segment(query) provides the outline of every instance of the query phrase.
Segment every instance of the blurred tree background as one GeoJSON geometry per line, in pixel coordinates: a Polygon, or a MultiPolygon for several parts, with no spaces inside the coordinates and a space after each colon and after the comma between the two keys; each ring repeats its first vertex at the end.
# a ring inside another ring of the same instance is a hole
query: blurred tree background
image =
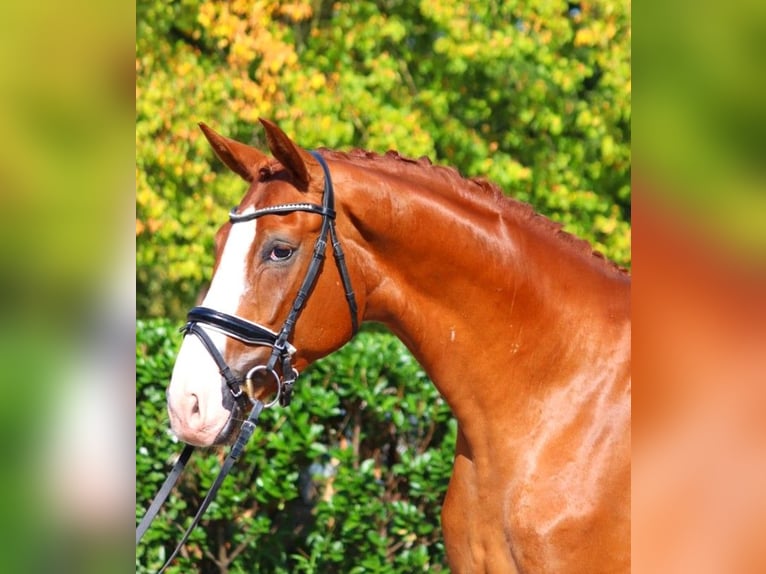
{"type": "Polygon", "coordinates": [[[213,261],[212,239],[231,205],[237,204],[246,187],[214,158],[196,123],[203,120],[225,135],[265,148],[257,117],[271,118],[305,147],[362,148],[380,152],[395,149],[407,156],[427,155],[435,162],[454,166],[467,176],[486,176],[514,197],[527,202],[622,265],[630,266],[630,151],[631,129],[630,2],[601,1],[561,2],[548,0],[463,2],[451,0],[358,0],[340,3],[327,0],[235,0],[231,2],[142,0],[137,3],[136,105],[137,253],[137,316],[182,318],[209,277],[213,261]]]}
{"type": "MultiPolygon", "coordinates": [[[[304,147],[363,148],[382,153],[390,149],[456,167],[466,176],[484,176],[581,237],[621,265],[630,266],[630,148],[631,130],[630,3],[549,1],[359,0],[338,3],[325,0],[235,0],[231,2],[142,0],[137,3],[136,120],[137,386],[137,516],[142,514],[180,447],[168,429],[164,395],[180,337],[176,328],[211,276],[214,234],[245,191],[245,184],[215,158],[196,124],[204,120],[220,133],[266,149],[258,117],[271,118],[304,147]]],[[[447,572],[438,514],[451,471],[456,425],[446,405],[402,344],[388,333],[365,329],[346,347],[304,372],[291,408],[269,410],[247,451],[170,572],[447,572]]],[[[221,465],[221,453],[214,450],[196,457],[135,557],[137,572],[155,572],[171,550],[221,465]]]]}

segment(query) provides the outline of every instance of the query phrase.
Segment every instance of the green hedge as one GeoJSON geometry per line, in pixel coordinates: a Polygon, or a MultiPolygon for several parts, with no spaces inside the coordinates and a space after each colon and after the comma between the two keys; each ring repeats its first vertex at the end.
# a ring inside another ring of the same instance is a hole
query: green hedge
{"type": "MultiPolygon", "coordinates": [[[[449,409],[406,348],[389,333],[364,330],[340,351],[316,364],[300,378],[291,407],[265,410],[250,444],[177,561],[167,572],[291,573],[360,572],[447,572],[439,516],[453,461],[456,426],[449,409]]],[[[137,322],[137,404],[136,517],[140,518],[182,447],[170,434],[165,405],[165,391],[180,338],[176,324],[163,319],[137,322]]],[[[223,448],[195,453],[183,478],[136,552],[136,572],[155,572],[175,545],[215,477],[223,458],[223,448]]]]}

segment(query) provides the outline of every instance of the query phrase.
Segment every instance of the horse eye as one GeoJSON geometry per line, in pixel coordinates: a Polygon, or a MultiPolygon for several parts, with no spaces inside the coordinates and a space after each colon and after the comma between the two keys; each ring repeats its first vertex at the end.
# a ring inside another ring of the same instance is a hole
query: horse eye
{"type": "Polygon", "coordinates": [[[293,253],[293,250],[287,247],[282,247],[278,246],[273,248],[269,254],[269,259],[272,261],[285,261],[291,257],[293,253]]]}

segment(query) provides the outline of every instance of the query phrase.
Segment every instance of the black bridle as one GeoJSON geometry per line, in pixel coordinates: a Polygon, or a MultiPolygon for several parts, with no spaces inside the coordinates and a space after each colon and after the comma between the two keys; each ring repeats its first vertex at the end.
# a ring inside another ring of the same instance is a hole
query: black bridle
{"type": "MultiPolygon", "coordinates": [[[[323,157],[312,150],[311,155],[318,161],[324,171],[324,188],[322,205],[307,203],[285,204],[263,208],[250,213],[238,214],[235,207],[228,216],[232,224],[249,221],[268,215],[284,215],[296,212],[306,212],[321,215],[322,224],[306,274],[281,329],[277,332],[245,319],[206,307],[193,307],[187,315],[187,322],[181,330],[185,336],[191,334],[197,336],[218,366],[219,371],[234,399],[241,408],[250,412],[216,479],[178,545],[159,572],[163,572],[176,556],[214,497],[223,480],[239,457],[254,430],[262,409],[278,403],[284,407],[290,403],[294,386],[299,374],[291,364],[295,349],[289,342],[299,315],[316,283],[324,259],[329,238],[344,289],[351,316],[352,336],[358,331],[358,309],[343,251],[337,236],[335,225],[334,191],[329,169],[323,157]],[[206,325],[248,345],[272,347],[272,352],[265,365],[255,365],[242,379],[235,375],[210,337],[200,325],[206,325]],[[253,375],[262,371],[273,377],[277,385],[276,398],[267,405],[243,392],[242,385],[251,386],[253,375]],[[277,372],[277,365],[282,373],[277,372]]],[[[136,544],[138,544],[175,484],[194,449],[193,445],[186,445],[174,467],[155,497],[136,530],[136,544]]]]}
{"type": "Polygon", "coordinates": [[[246,214],[236,214],[237,208],[231,210],[229,217],[232,224],[250,221],[269,215],[284,215],[296,212],[307,212],[322,216],[322,227],[314,245],[313,254],[307,272],[287,317],[278,333],[260,325],[232,315],[204,307],[195,307],[188,312],[186,324],[183,329],[184,334],[193,334],[199,337],[215,361],[233,397],[239,402],[243,402],[242,382],[231,371],[218,350],[199,324],[205,324],[213,327],[230,337],[248,344],[273,347],[268,363],[254,367],[246,375],[244,381],[249,384],[254,373],[262,370],[272,375],[277,383],[277,399],[283,407],[290,403],[292,392],[298,373],[292,366],[292,355],[295,350],[289,342],[299,315],[315,284],[325,257],[329,237],[335,260],[339,270],[351,316],[352,335],[358,331],[358,310],[343,251],[337,236],[335,225],[334,190],[328,166],[322,156],[315,152],[310,152],[324,170],[324,189],[322,206],[309,203],[284,204],[262,208],[246,214]],[[275,371],[278,364],[281,369],[281,376],[275,371]]]}

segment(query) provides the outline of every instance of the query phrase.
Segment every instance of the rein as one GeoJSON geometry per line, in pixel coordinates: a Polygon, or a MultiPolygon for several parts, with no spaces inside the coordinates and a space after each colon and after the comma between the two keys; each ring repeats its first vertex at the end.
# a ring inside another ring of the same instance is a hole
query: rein
{"type": "MultiPolygon", "coordinates": [[[[298,318],[316,282],[324,260],[329,237],[351,315],[352,337],[358,330],[358,309],[345,258],[335,227],[334,190],[328,166],[322,156],[312,150],[311,155],[320,163],[324,173],[324,188],[322,205],[307,203],[285,204],[263,208],[247,214],[237,214],[234,207],[228,216],[232,224],[249,221],[268,215],[284,215],[300,211],[322,216],[322,224],[305,277],[297,293],[290,311],[280,330],[275,332],[257,323],[206,307],[193,307],[187,315],[187,322],[181,330],[185,336],[191,334],[198,337],[215,362],[228,388],[235,400],[244,410],[251,409],[219,473],[177,546],[157,574],[162,574],[175,558],[204,513],[252,435],[262,410],[278,403],[283,407],[290,404],[295,383],[299,374],[292,364],[292,355],[297,351],[289,342],[298,318]],[[242,380],[234,374],[213,342],[201,325],[206,325],[246,344],[272,347],[272,352],[266,364],[253,367],[242,380]],[[253,374],[264,371],[273,377],[277,384],[277,396],[268,404],[251,398],[242,390],[242,385],[251,386],[253,374]],[[276,371],[278,365],[282,375],[276,371]]],[[[136,531],[137,546],[179,478],[195,447],[187,444],[142,519],[136,531]]]]}

